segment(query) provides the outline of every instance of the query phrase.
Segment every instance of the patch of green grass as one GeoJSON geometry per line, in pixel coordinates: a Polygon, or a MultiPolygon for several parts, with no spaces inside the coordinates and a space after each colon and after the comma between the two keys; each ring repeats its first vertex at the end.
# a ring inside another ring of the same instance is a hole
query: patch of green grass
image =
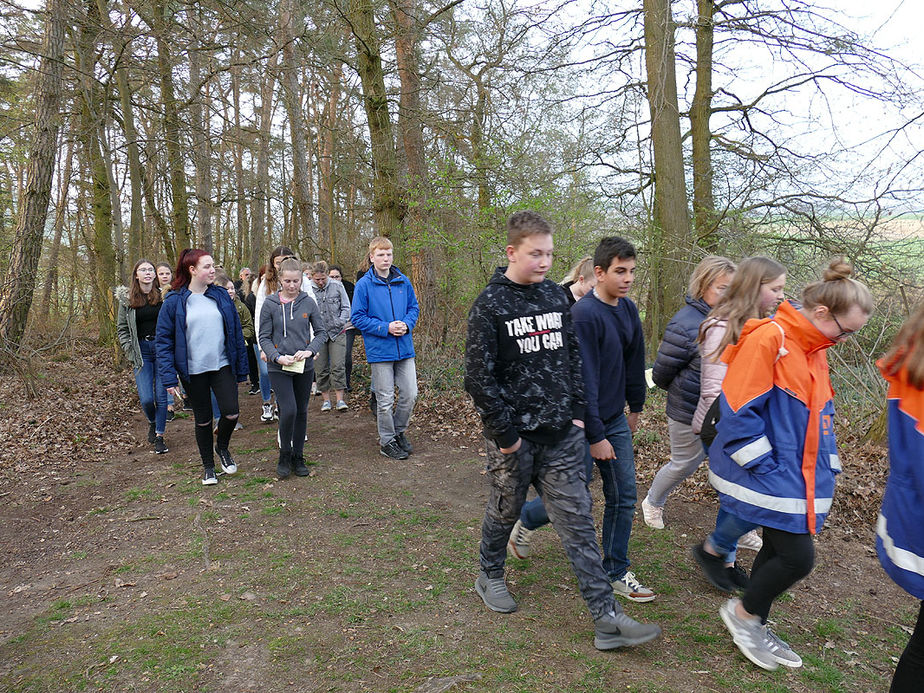
{"type": "Polygon", "coordinates": [[[841,662],[829,662],[809,654],[803,655],[804,665],[799,671],[800,678],[810,684],[811,689],[829,691],[833,693],[848,690],[842,686],[844,682],[844,675],[840,669],[841,662]]]}
{"type": "Polygon", "coordinates": [[[88,554],[87,550],[76,550],[71,553],[71,559],[76,560],[83,560],[87,558],[88,554]]]}
{"type": "Polygon", "coordinates": [[[822,618],[815,622],[814,629],[817,635],[824,638],[842,637],[845,631],[843,626],[839,619],[831,618],[822,618]]]}
{"type": "Polygon", "coordinates": [[[128,489],[125,493],[125,499],[129,502],[136,500],[150,498],[154,496],[154,491],[149,488],[140,488],[135,487],[128,489]]]}

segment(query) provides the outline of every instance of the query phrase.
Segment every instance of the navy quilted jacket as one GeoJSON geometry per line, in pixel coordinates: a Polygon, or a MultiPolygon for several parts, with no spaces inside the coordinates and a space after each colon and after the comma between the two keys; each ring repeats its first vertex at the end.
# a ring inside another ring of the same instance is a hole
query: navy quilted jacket
{"type": "Polygon", "coordinates": [[[653,367],[652,377],[657,386],[668,391],[666,411],[668,417],[681,423],[690,425],[698,403],[700,392],[700,356],[697,341],[699,327],[710,310],[710,306],[701,299],[693,299],[687,295],[686,305],[677,312],[668,324],[653,367]]]}

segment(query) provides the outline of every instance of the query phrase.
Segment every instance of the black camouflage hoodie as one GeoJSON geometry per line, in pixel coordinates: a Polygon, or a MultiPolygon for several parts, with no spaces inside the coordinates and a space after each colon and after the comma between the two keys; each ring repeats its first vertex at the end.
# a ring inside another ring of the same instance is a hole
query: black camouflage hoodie
{"type": "Polygon", "coordinates": [[[512,447],[520,436],[539,443],[552,443],[562,439],[569,429],[572,419],[583,419],[585,404],[579,350],[566,297],[563,288],[549,280],[529,285],[516,284],[505,276],[506,267],[500,267],[473,304],[468,317],[465,386],[482,418],[485,436],[501,447],[512,447]]]}

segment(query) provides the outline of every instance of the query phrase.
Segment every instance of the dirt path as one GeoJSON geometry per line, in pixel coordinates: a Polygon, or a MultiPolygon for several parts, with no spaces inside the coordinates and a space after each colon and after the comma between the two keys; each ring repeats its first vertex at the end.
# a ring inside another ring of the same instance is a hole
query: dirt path
{"type": "MultiPolygon", "coordinates": [[[[884,691],[914,612],[912,600],[884,578],[872,553],[869,530],[825,532],[819,542],[817,570],[777,608],[778,628],[805,658],[804,669],[762,673],[736,653],[716,614],[722,598],[700,579],[687,550],[715,516],[712,504],[679,500],[668,506],[668,531],[652,532],[638,518],[631,548],[635,571],[660,594],[655,603],[625,605],[631,616],[662,623],[665,637],[646,647],[604,654],[592,649],[591,625],[554,532],[539,533],[534,559],[510,562],[509,581],[522,609],[508,616],[487,612],[472,590],[485,491],[478,440],[448,433],[463,407],[420,408],[411,438],[418,450],[401,463],[380,456],[374,440],[374,422],[360,399],[347,414],[319,414],[319,397],[311,403],[307,457],[317,462],[310,478],[275,480],[275,427],[258,423],[258,402],[241,391],[245,430],[235,434],[231,447],[241,471],[212,488],[201,487],[190,418],[168,424],[169,454],[159,457],[127,436],[120,453],[69,468],[43,467],[40,455],[3,481],[0,529],[0,688],[7,690],[430,691],[603,691],[721,690],[884,691]]],[[[132,408],[133,391],[122,383],[122,415],[135,440],[143,441],[147,426],[132,408]]],[[[654,470],[640,464],[640,495],[654,470]]],[[[643,444],[664,445],[654,433],[643,444]]],[[[646,421],[653,432],[664,422],[646,421]]]]}

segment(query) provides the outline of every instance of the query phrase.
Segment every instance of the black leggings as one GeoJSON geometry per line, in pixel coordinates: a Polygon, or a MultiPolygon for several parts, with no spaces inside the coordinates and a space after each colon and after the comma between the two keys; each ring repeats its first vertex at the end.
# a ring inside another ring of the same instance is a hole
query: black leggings
{"type": "Polygon", "coordinates": [[[921,690],[922,682],[924,682],[924,601],[922,601],[915,629],[900,659],[891,684],[890,693],[916,693],[921,690]]]}
{"type": "Polygon", "coordinates": [[[270,382],[275,393],[279,416],[279,425],[280,447],[283,452],[291,452],[297,456],[303,455],[305,435],[307,427],[307,415],[314,369],[307,369],[302,373],[269,371],[270,382]]]}
{"type": "Polygon", "coordinates": [[[224,366],[220,370],[191,375],[186,387],[188,397],[192,406],[196,425],[195,432],[197,444],[204,467],[211,468],[215,467],[212,431],[212,412],[211,393],[215,394],[221,416],[218,423],[217,440],[215,444],[220,451],[227,449],[239,415],[238,395],[237,384],[229,366],[224,366]]]}
{"type": "Polygon", "coordinates": [[[249,377],[252,388],[254,389],[259,387],[259,373],[256,354],[255,353],[253,342],[248,341],[246,344],[247,348],[249,372],[249,377]]]}
{"type": "Polygon", "coordinates": [[[760,616],[762,621],[766,623],[773,601],[790,587],[810,573],[814,565],[814,546],[811,534],[795,534],[772,528],[763,527],[763,546],[754,561],[750,578],[750,583],[742,598],[743,607],[747,612],[760,616]]]}

